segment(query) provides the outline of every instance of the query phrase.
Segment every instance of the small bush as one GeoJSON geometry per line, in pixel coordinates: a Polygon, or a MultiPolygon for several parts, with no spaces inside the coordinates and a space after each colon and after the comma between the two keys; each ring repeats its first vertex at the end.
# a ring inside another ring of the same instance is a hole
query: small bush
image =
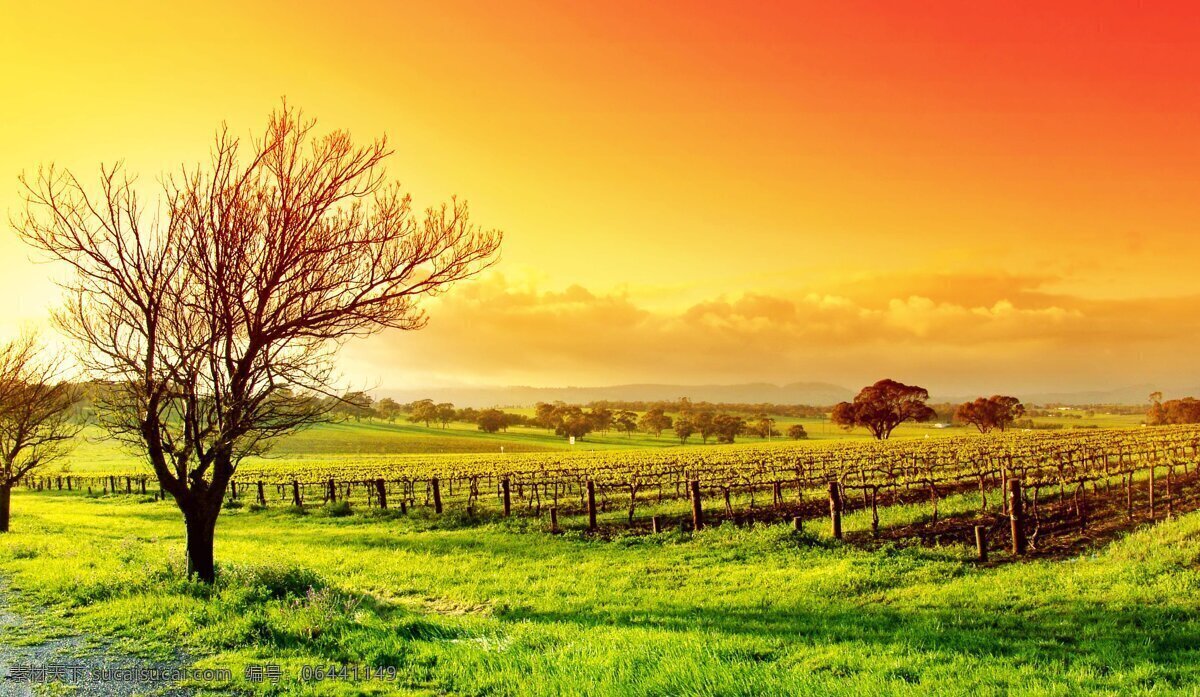
{"type": "Polygon", "coordinates": [[[330,502],[323,507],[324,512],[331,517],[344,517],[349,516],[353,513],[349,501],[343,500],[334,502],[330,502]]]}
{"type": "Polygon", "coordinates": [[[310,587],[304,596],[293,598],[288,606],[280,609],[274,622],[280,634],[289,634],[302,642],[311,641],[327,633],[336,635],[342,633],[355,623],[354,618],[362,599],[350,596],[329,588],[314,589],[310,587]]]}
{"type": "Polygon", "coordinates": [[[325,581],[316,573],[307,568],[277,564],[255,565],[232,564],[221,568],[219,583],[222,590],[239,588],[259,591],[258,595],[275,599],[294,598],[304,598],[314,589],[322,589],[326,587],[325,581]]]}

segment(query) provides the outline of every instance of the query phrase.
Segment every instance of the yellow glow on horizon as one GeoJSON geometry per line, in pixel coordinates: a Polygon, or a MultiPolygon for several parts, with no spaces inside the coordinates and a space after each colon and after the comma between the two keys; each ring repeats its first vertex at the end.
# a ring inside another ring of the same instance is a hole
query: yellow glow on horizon
{"type": "MultiPolygon", "coordinates": [[[[1057,6],[1031,18],[1000,5],[945,3],[900,10],[821,5],[762,8],[625,4],[571,7],[555,3],[210,3],[188,7],[133,2],[95,6],[5,2],[1,39],[0,209],[18,208],[16,176],[50,160],[86,175],[119,158],[151,184],[160,172],[202,158],[218,123],[252,134],[283,95],[330,128],[347,128],[363,139],[386,133],[395,149],[390,170],[424,206],[460,194],[480,223],[506,230],[503,278],[538,278],[495,329],[526,324],[536,335],[509,337],[514,350],[543,355],[541,372],[464,354],[456,364],[397,367],[383,355],[439,356],[458,334],[469,301],[451,302],[422,337],[383,337],[355,350],[376,382],[419,381],[425,372],[475,382],[597,383],[661,377],[660,382],[866,380],[895,369],[955,388],[981,384],[980,374],[1081,388],[1155,381],[1190,384],[1190,318],[1162,327],[1200,291],[1193,267],[1200,250],[1197,91],[1200,33],[1193,8],[1057,6]],[[616,355],[610,365],[565,339],[590,312],[649,349],[687,338],[689,357],[674,363],[616,355]],[[808,326],[769,338],[757,324],[783,321],[760,303],[714,329],[710,305],[758,296],[792,302],[808,326]],[[810,295],[846,298],[859,315],[834,318],[804,301],[810,295]],[[795,341],[862,361],[861,378],[852,364],[821,366],[822,353],[796,352],[795,341]],[[896,353],[878,344],[887,327],[907,320],[925,333],[892,338],[896,353]],[[575,284],[597,299],[566,306],[555,296],[575,284]],[[744,348],[751,338],[770,348],[755,363],[744,348]],[[960,345],[952,332],[969,332],[980,344],[960,345]],[[709,316],[703,333],[687,322],[709,316]]],[[[39,321],[58,298],[47,274],[10,235],[1,236],[0,331],[39,321]]]]}

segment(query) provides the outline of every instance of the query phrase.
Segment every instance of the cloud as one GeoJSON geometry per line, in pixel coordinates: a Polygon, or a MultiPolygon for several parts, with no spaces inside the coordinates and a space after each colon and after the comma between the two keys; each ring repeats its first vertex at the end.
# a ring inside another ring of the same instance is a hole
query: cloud
{"type": "Polygon", "coordinates": [[[602,293],[574,285],[561,290],[544,290],[531,283],[513,284],[499,274],[468,284],[429,304],[431,324],[421,332],[387,333],[353,349],[355,363],[382,385],[437,383],[576,385],[653,381],[679,383],[820,380],[854,385],[888,375],[899,379],[920,380],[945,390],[996,388],[1076,388],[1123,385],[1148,380],[1187,380],[1189,347],[1200,326],[1193,313],[1197,297],[1103,300],[1048,293],[1042,289],[1054,280],[1039,276],[974,275],[921,277],[885,276],[864,278],[829,289],[801,288],[791,293],[739,292],[671,310],[647,309],[626,291],[602,293]]]}

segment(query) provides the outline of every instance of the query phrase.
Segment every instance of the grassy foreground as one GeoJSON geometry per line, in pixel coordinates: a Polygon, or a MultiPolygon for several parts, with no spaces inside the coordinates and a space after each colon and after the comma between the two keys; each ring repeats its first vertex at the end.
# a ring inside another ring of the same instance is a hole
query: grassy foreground
{"type": "Polygon", "coordinates": [[[234,685],[194,685],[222,695],[232,689],[281,694],[656,695],[869,694],[1072,694],[1197,694],[1200,683],[1200,513],[1137,532],[1094,555],[1065,562],[1031,562],[976,569],[964,548],[889,548],[867,552],[777,526],[592,541],[573,533],[553,537],[520,520],[461,527],[453,518],[299,515],[283,510],[228,510],[218,529],[217,553],[224,572],[215,591],[189,584],[182,576],[182,525],[170,504],[121,497],[88,499],[73,495],[19,493],[14,500],[14,532],[0,536],[0,572],[19,611],[38,616],[43,632],[68,631],[117,638],[122,647],[153,660],[182,649],[206,666],[232,669],[234,685]],[[396,681],[301,681],[302,667],[331,664],[388,665],[399,669],[396,681]],[[243,666],[269,662],[280,664],[285,679],[277,685],[242,682],[243,666]]]}

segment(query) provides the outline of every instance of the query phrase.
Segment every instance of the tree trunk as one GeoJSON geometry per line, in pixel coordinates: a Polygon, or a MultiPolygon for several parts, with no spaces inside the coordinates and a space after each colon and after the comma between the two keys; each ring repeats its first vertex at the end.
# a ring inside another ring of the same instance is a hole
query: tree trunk
{"type": "Polygon", "coordinates": [[[187,554],[189,579],[194,575],[203,583],[210,584],[215,583],[214,543],[218,509],[215,511],[208,510],[206,506],[200,505],[184,512],[187,535],[187,554]]]}
{"type": "Polygon", "coordinates": [[[0,533],[4,533],[9,531],[11,496],[11,485],[5,484],[0,485],[0,533]]]}

